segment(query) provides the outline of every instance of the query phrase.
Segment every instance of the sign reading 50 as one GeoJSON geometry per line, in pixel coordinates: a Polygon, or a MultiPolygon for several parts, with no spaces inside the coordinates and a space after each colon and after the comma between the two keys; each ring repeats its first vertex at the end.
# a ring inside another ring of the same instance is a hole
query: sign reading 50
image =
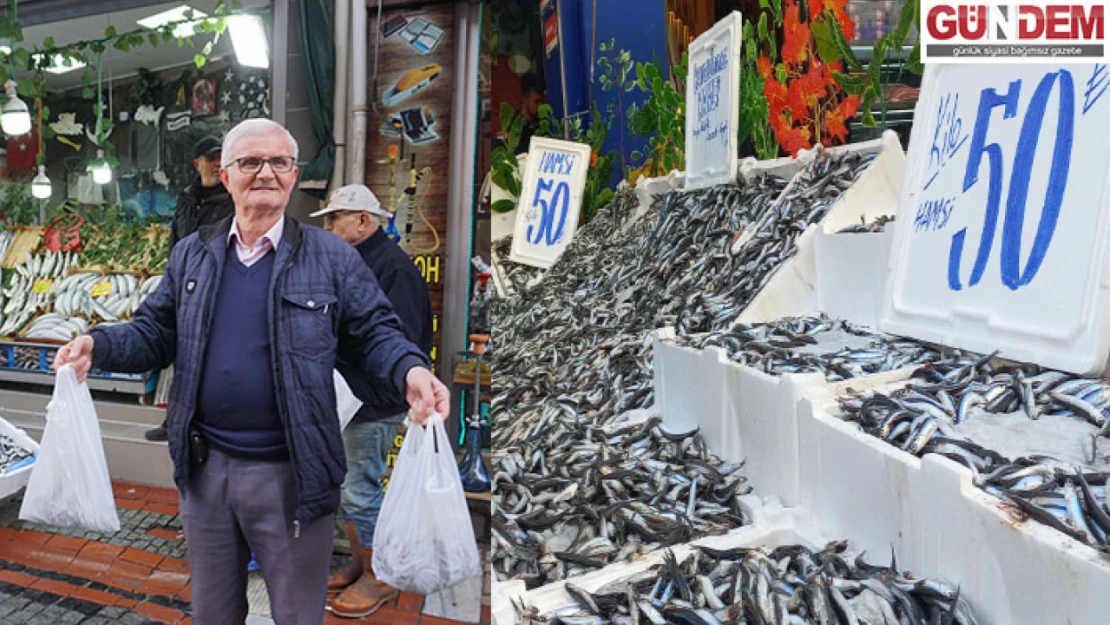
{"type": "MultiPolygon", "coordinates": [[[[988,140],[991,123],[1001,115],[1002,120],[1016,118],[1023,86],[1022,79],[1012,80],[1003,94],[994,88],[983,89],[980,94],[962,186],[964,194],[983,181],[981,176],[985,165],[987,195],[983,226],[966,287],[977,285],[982,278],[991,255],[1001,212],[1003,219],[999,262],[1002,283],[1013,291],[1031,283],[1041,267],[1055,231],[1068,182],[1075,127],[1075,86],[1071,72],[1061,69],[1043,76],[1035,88],[1023,117],[1015,150],[1007,172],[1002,146],[988,140]],[[1027,258],[1021,259],[1022,234],[1033,167],[1050,97],[1054,91],[1059,93],[1058,112],[1047,183],[1035,236],[1027,258]],[[1009,179],[1004,214],[1001,207],[1002,189],[1009,179]]],[[[967,232],[965,227],[952,236],[947,274],[949,288],[956,291],[966,288],[961,279],[961,268],[967,232]]]]}
{"type": "Polygon", "coordinates": [[[570,206],[569,202],[571,193],[569,184],[565,181],[556,182],[552,179],[540,176],[537,180],[536,190],[530,206],[539,209],[538,224],[528,224],[526,237],[530,243],[537,245],[545,244],[551,246],[562,238],[563,232],[570,206]]]}

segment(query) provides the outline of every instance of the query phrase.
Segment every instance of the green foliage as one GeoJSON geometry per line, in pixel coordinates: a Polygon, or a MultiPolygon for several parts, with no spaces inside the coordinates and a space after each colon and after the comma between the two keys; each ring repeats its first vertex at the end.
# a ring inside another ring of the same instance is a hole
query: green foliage
{"type": "Polygon", "coordinates": [[[22,224],[32,224],[37,223],[39,216],[39,210],[37,204],[30,191],[30,185],[24,182],[5,182],[0,182],[0,213],[6,220],[9,225],[22,224]]]}
{"type": "Polygon", "coordinates": [[[636,63],[635,87],[648,96],[642,106],[633,105],[628,112],[629,127],[634,134],[648,139],[649,148],[646,153],[633,153],[634,160],[642,160],[642,174],[649,177],[665,175],[671,171],[684,169],[685,127],[685,108],[684,95],[676,86],[676,82],[683,82],[686,76],[688,57],[684,52],[680,63],[672,69],[676,80],[664,79],[658,66],[653,63],[636,63]]]}
{"type": "Polygon", "coordinates": [[[924,67],[920,60],[920,40],[912,49],[908,56],[903,61],[903,48],[909,35],[919,22],[920,0],[906,0],[901,7],[896,27],[874,44],[869,62],[866,68],[857,60],[836,21],[830,20],[831,26],[830,33],[836,46],[847,63],[856,73],[845,74],[833,73],[836,80],[847,93],[863,96],[860,111],[861,121],[864,126],[875,127],[879,125],[874,116],[874,111],[877,103],[881,121],[884,126],[888,104],[883,90],[882,67],[892,55],[898,64],[898,82],[904,70],[919,76],[923,73],[924,67]]]}
{"type": "MultiPolygon", "coordinates": [[[[741,53],[738,141],[739,145],[750,140],[758,158],[765,160],[774,158],[778,156],[779,147],[769,123],[769,106],[764,94],[764,81],[759,73],[756,61],[761,49],[768,50],[772,62],[778,52],[774,36],[775,28],[761,29],[757,32],[749,20],[743,26],[743,36],[744,46],[741,53]]],[[[781,1],[775,1],[776,10],[772,10],[772,16],[776,15],[774,24],[779,24],[781,20],[781,1]]],[[[762,0],[760,5],[769,10],[773,8],[768,0],[762,0]]],[[[767,15],[765,11],[761,16],[761,24],[767,15]]]]}

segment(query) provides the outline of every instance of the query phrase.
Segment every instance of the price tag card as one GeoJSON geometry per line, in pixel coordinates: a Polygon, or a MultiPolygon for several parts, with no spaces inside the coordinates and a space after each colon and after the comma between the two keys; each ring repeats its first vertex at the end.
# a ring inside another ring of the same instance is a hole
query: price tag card
{"type": "Polygon", "coordinates": [[[53,279],[36,279],[33,284],[31,289],[31,293],[36,294],[43,294],[48,293],[53,283],[53,279]]]}
{"type": "Polygon", "coordinates": [[[545,138],[533,138],[530,142],[510,254],[509,260],[547,269],[554,263],[573,238],[576,231],[591,151],[589,145],[545,138]]]}
{"type": "Polygon", "coordinates": [[[742,14],[734,11],[693,41],[689,48],[689,69],[686,81],[686,130],[685,145],[686,172],[685,189],[697,189],[731,182],[736,179],[738,164],[739,89],[742,30],[742,14]]]}
{"type": "Polygon", "coordinates": [[[99,297],[109,295],[112,290],[112,284],[109,280],[104,282],[96,283],[91,290],[91,297],[99,297]]]}
{"type": "Polygon", "coordinates": [[[1066,65],[929,65],[923,81],[896,222],[897,228],[890,261],[889,292],[880,323],[882,330],[984,353],[1000,350],[1000,356],[1080,373],[1102,372],[1110,346],[1107,312],[1110,307],[1110,281],[1104,276],[1110,223],[1107,205],[1110,153],[1106,138],[1110,123],[1110,75],[1105,64],[1066,65]]]}

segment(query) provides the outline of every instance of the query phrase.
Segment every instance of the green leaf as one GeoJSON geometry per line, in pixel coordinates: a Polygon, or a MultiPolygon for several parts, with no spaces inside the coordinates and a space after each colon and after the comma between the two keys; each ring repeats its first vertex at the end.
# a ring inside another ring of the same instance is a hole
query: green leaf
{"type": "Polygon", "coordinates": [[[758,33],[760,39],[765,40],[768,38],[768,32],[767,13],[761,13],[758,23],[757,29],[758,33]]]}
{"type": "Polygon", "coordinates": [[[832,70],[832,74],[842,89],[850,95],[860,95],[866,86],[864,79],[859,76],[840,73],[832,70]]]}
{"type": "Polygon", "coordinates": [[[859,110],[861,115],[861,122],[864,127],[875,127],[877,124],[872,111],[877,94],[874,86],[869,86],[864,93],[864,97],[859,110]]]}
{"type": "Polygon", "coordinates": [[[175,38],[174,37],[172,30],[163,30],[161,37],[164,42],[167,42],[175,38]]]}
{"type": "Polygon", "coordinates": [[[782,0],[771,0],[771,6],[774,13],[776,25],[781,25],[783,20],[782,0]]]}
{"type": "Polygon", "coordinates": [[[859,70],[863,69],[862,65],[856,57],[840,28],[839,24],[831,12],[826,12],[827,17],[826,21],[835,44],[840,53],[842,59],[846,61],[851,68],[859,70]]]}
{"type": "Polygon", "coordinates": [[[880,88],[881,82],[881,70],[886,54],[886,47],[887,43],[885,39],[881,39],[874,44],[869,62],[868,71],[872,85],[876,89],[880,88]]]}
{"type": "Polygon", "coordinates": [[[827,23],[817,21],[810,24],[813,36],[817,46],[817,52],[822,61],[828,64],[841,60],[841,55],[833,36],[827,23]]]}
{"type": "Polygon", "coordinates": [[[53,37],[47,37],[43,40],[42,47],[45,49],[49,49],[55,47],[55,41],[53,37]]]}
{"type": "Polygon", "coordinates": [[[893,48],[900,52],[910,31],[911,27],[915,24],[916,5],[918,5],[918,0],[905,0],[899,12],[898,23],[894,31],[891,35],[891,44],[893,48]]]}
{"type": "Polygon", "coordinates": [[[635,150],[630,154],[630,158],[634,161],[639,161],[643,159],[643,152],[639,150],[635,150]]]}
{"type": "Polygon", "coordinates": [[[920,59],[920,40],[914,46],[908,58],[906,66],[907,70],[917,75],[923,74],[924,70],[924,66],[920,59]]]}
{"type": "Polygon", "coordinates": [[[104,34],[105,38],[113,38],[117,36],[117,31],[115,27],[110,24],[105,30],[104,34]]]}
{"type": "Polygon", "coordinates": [[[653,83],[653,88],[656,81],[661,81],[661,74],[657,65],[653,63],[645,63],[645,76],[649,83],[653,83]]]}
{"type": "Polygon", "coordinates": [[[84,87],[82,91],[82,95],[84,99],[96,99],[96,90],[93,86],[89,85],[84,87]]]}
{"type": "Polygon", "coordinates": [[[20,96],[27,98],[37,98],[39,94],[35,81],[29,77],[23,77],[18,79],[17,86],[17,91],[20,96]]]}
{"type": "Polygon", "coordinates": [[[207,60],[203,54],[194,54],[194,63],[198,69],[203,68],[207,60]]]}
{"type": "Polygon", "coordinates": [[[114,43],[113,47],[124,52],[128,52],[131,46],[129,42],[126,38],[121,38],[114,43]]]}
{"type": "Polygon", "coordinates": [[[160,45],[161,41],[160,37],[156,34],[153,33],[148,35],[148,40],[153,47],[156,47],[160,45]]]}
{"type": "Polygon", "coordinates": [[[501,199],[492,203],[491,208],[495,213],[505,213],[510,212],[516,208],[517,203],[509,199],[501,199]]]}
{"type": "Polygon", "coordinates": [[[516,112],[511,105],[506,102],[502,102],[499,111],[499,125],[503,132],[507,132],[511,122],[515,116],[516,112]]]}
{"type": "Polygon", "coordinates": [[[31,61],[31,56],[29,51],[23,48],[16,48],[11,55],[11,60],[17,68],[25,70],[29,69],[31,61]]]}
{"type": "Polygon", "coordinates": [[[49,107],[44,104],[42,107],[42,111],[43,119],[45,120],[49,119],[51,111],[49,107]]]}

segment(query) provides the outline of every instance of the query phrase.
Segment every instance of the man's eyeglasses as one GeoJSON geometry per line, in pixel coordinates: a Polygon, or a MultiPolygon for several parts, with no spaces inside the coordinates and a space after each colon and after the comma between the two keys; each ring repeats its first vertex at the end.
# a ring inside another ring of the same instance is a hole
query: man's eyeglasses
{"type": "Polygon", "coordinates": [[[233,160],[233,163],[237,164],[241,172],[245,174],[254,174],[259,173],[265,163],[269,163],[274,173],[287,173],[292,171],[295,163],[293,157],[283,156],[277,156],[268,158],[254,157],[243,157],[233,160]]]}

